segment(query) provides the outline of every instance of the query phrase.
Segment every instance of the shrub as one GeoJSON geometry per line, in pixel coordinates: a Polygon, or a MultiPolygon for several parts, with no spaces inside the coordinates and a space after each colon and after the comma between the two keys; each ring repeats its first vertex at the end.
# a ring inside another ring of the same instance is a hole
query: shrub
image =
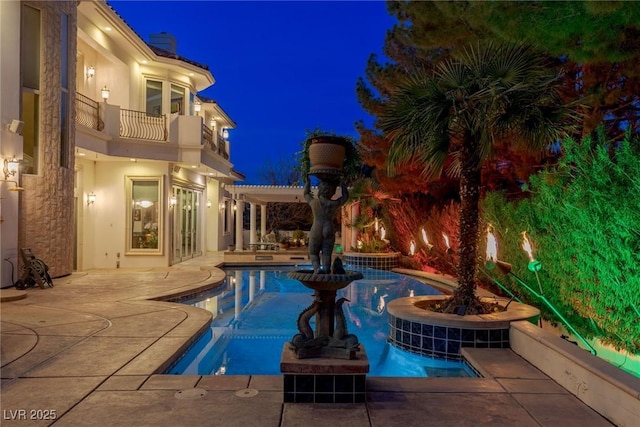
{"type": "MultiPolygon", "coordinates": [[[[640,189],[640,151],[637,140],[632,142],[629,136],[620,143],[607,142],[601,132],[594,137],[584,138],[581,143],[566,139],[563,144],[564,154],[557,166],[549,167],[531,178],[531,197],[518,203],[508,203],[499,195],[492,195],[483,201],[484,219],[491,222],[500,234],[499,258],[513,264],[514,272],[534,284],[536,279],[526,268],[528,259],[520,247],[522,243],[521,231],[526,230],[535,245],[536,257],[543,265],[539,275],[544,295],[552,302],[580,333],[588,337],[598,336],[604,341],[633,353],[640,353],[640,189]]],[[[553,319],[552,312],[545,314],[553,319]]]]}

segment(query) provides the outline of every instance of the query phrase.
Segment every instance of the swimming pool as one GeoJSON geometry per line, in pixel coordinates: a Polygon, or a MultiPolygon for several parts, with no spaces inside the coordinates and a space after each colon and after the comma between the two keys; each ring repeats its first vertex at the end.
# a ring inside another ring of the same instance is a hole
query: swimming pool
{"type": "MultiPolygon", "coordinates": [[[[208,310],[214,314],[211,327],[167,373],[172,374],[217,375],[280,375],[280,361],[283,345],[297,333],[296,321],[299,314],[311,304],[313,291],[296,280],[287,278],[287,273],[294,270],[311,268],[309,266],[245,266],[241,267],[225,267],[226,278],[224,286],[206,294],[180,302],[208,310]]],[[[344,297],[350,301],[343,306],[349,332],[356,335],[366,350],[370,365],[369,376],[415,377],[437,376],[477,376],[466,363],[440,360],[405,352],[387,343],[389,329],[386,302],[399,297],[441,294],[438,290],[415,279],[387,271],[365,269],[361,270],[363,277],[338,292],[337,298],[344,297]]]]}

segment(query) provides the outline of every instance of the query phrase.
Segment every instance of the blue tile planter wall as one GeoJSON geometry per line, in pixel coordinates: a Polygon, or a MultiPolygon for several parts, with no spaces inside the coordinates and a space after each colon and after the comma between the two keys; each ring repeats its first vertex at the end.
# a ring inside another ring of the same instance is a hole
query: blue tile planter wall
{"type": "Polygon", "coordinates": [[[390,270],[399,267],[400,254],[399,252],[385,253],[370,253],[348,252],[344,252],[344,263],[355,268],[371,268],[381,270],[390,270]]]}
{"type": "MultiPolygon", "coordinates": [[[[418,354],[452,360],[461,360],[461,347],[486,348],[509,348],[509,329],[511,321],[528,320],[536,323],[540,313],[538,309],[528,305],[511,302],[507,311],[483,315],[461,315],[437,313],[420,307],[426,304],[437,303],[447,298],[447,296],[438,295],[402,298],[391,301],[387,306],[389,317],[389,341],[398,348],[418,354]]],[[[507,300],[497,299],[498,303],[506,304],[507,300]]]]}

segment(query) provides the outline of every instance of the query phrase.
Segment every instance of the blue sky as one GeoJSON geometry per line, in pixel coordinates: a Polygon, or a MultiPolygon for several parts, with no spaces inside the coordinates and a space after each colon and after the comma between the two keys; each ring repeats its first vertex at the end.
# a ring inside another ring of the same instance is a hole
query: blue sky
{"type": "Polygon", "coordinates": [[[127,1],[109,0],[110,4],[146,42],[153,33],[168,32],[177,39],[177,53],[189,59],[208,65],[216,80],[215,84],[200,94],[216,100],[236,123],[238,128],[230,132],[231,158],[236,170],[246,175],[245,184],[261,184],[258,173],[268,159],[275,163],[284,156],[294,156],[305,136],[305,131],[319,128],[339,134],[357,137],[354,124],[358,119],[370,123],[371,119],[359,106],[355,93],[356,80],[364,75],[368,58],[374,52],[381,57],[386,31],[392,27],[394,20],[387,12],[384,1],[127,1]]]}

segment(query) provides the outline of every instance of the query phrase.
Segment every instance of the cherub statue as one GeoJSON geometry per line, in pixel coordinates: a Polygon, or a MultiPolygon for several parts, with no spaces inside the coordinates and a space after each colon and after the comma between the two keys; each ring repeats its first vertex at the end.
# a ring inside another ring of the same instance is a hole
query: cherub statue
{"type": "Polygon", "coordinates": [[[339,180],[321,179],[318,186],[318,194],[317,198],[312,194],[310,180],[309,176],[307,176],[304,191],[304,198],[311,207],[314,220],[309,235],[309,254],[313,265],[314,273],[323,273],[327,274],[331,273],[331,262],[332,254],[335,242],[335,234],[334,219],[336,211],[348,200],[348,191],[345,184],[341,182],[341,196],[336,199],[332,199],[336,192],[339,180]]]}

